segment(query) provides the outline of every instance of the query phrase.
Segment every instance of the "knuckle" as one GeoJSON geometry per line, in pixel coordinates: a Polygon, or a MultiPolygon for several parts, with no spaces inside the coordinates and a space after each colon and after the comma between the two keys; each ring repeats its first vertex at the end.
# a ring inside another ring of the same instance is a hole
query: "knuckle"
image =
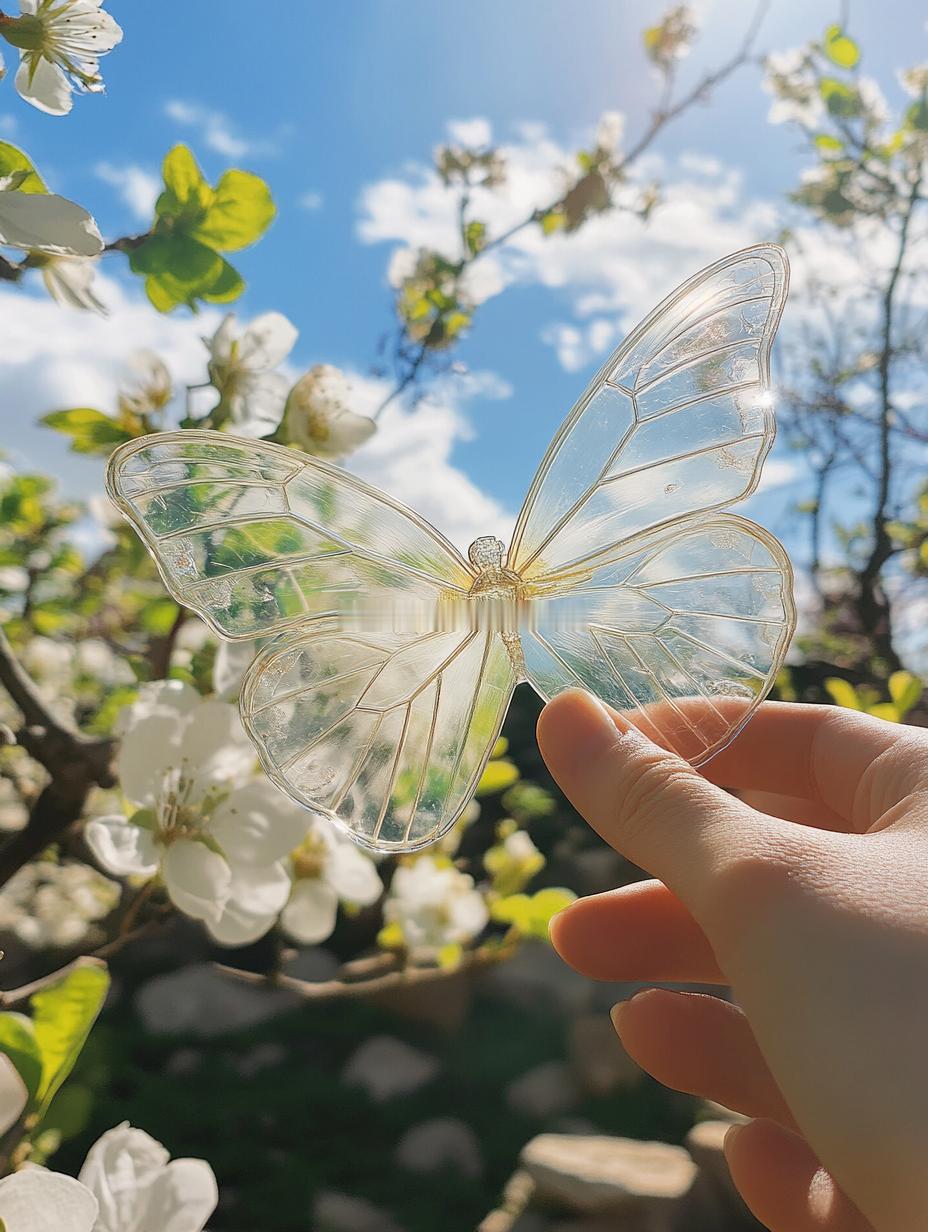
{"type": "Polygon", "coordinates": [[[626,762],[616,790],[615,819],[616,828],[629,839],[656,826],[668,810],[681,808],[699,792],[700,782],[694,771],[685,763],[659,750],[638,752],[626,762]]]}

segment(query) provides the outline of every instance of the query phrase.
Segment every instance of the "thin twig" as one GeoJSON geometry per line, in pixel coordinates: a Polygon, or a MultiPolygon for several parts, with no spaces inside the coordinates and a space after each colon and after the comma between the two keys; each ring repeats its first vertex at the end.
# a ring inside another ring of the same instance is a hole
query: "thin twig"
{"type": "Polygon", "coordinates": [[[313,1001],[358,998],[400,989],[437,983],[456,975],[490,967],[504,961],[510,953],[506,950],[484,950],[474,951],[453,968],[408,966],[369,978],[349,980],[342,979],[314,982],[308,982],[284,974],[270,975],[242,970],[218,963],[214,964],[216,970],[233,979],[253,986],[283,989],[296,993],[304,999],[313,1001]]]}

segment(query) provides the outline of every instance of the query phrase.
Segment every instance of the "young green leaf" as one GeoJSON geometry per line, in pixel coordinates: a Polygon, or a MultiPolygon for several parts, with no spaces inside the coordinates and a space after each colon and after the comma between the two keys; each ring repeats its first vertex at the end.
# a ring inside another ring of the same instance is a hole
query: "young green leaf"
{"type": "Polygon", "coordinates": [[[89,960],[78,960],[60,981],[34,994],[31,1000],[35,1038],[42,1060],[42,1076],[37,1093],[41,1114],[46,1111],[55,1095],[72,1070],[90,1031],[103,1005],[110,983],[105,965],[89,960]]]}
{"type": "Polygon", "coordinates": [[[190,233],[211,248],[222,251],[237,251],[256,242],[264,233],[277,213],[267,182],[256,175],[237,169],[225,171],[218,183],[202,220],[190,233]]]}
{"type": "Polygon", "coordinates": [[[843,69],[850,69],[856,66],[860,58],[860,50],[858,44],[844,32],[840,25],[830,25],[826,31],[823,40],[822,49],[827,58],[834,64],[843,69]]]}
{"type": "Polygon", "coordinates": [[[41,1054],[32,1021],[24,1015],[12,1012],[0,1013],[0,1051],[7,1056],[21,1077],[28,1093],[30,1101],[35,1098],[41,1084],[43,1067],[41,1054]]]}
{"type": "Polygon", "coordinates": [[[48,190],[28,156],[21,149],[6,142],[0,142],[0,178],[11,176],[24,173],[24,178],[17,184],[17,190],[24,193],[41,194],[47,194],[48,190]]]}

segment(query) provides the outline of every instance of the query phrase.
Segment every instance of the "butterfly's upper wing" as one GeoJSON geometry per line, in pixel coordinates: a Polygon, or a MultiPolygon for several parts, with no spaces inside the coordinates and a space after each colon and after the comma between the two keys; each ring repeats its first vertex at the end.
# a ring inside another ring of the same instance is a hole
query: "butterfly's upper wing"
{"type": "Polygon", "coordinates": [[[723,259],[684,284],[658,307],[608,361],[567,418],[544,459],[518,519],[507,563],[543,602],[532,627],[523,634],[526,676],[545,697],[571,686],[585,686],[641,724],[653,736],[699,764],[730,740],[769,688],[785,654],[794,623],[789,562],[779,543],[747,520],[715,513],[752,492],[775,434],[769,379],[770,350],[788,290],[786,255],[775,245],[760,245],[723,259]]]}
{"type": "Polygon", "coordinates": [[[137,529],[158,564],[168,590],[182,604],[196,612],[221,635],[234,640],[268,636],[321,612],[348,609],[355,601],[375,602],[378,595],[394,603],[399,596],[432,605],[442,594],[465,593],[474,574],[457,550],[416,514],[334,465],[270,444],[207,431],[187,430],[142,437],[119,447],[110,458],[107,471],[107,493],[137,529]]]}
{"type": "Polygon", "coordinates": [[[347,632],[337,618],[321,616],[280,637],[259,654],[245,676],[240,703],[242,715],[270,778],[302,803],[328,816],[361,844],[378,851],[411,851],[435,841],[448,830],[470,801],[502,725],[519,671],[505,639],[498,633],[469,628],[412,636],[389,633],[347,632]]]}

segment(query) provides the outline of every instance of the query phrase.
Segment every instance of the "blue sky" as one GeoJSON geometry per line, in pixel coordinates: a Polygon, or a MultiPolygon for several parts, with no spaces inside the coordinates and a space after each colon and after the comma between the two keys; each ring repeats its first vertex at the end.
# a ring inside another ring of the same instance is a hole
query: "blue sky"
{"type": "MultiPolygon", "coordinates": [[[[660,17],[664,4],[589,0],[571,7],[548,0],[473,0],[466,6],[368,0],[347,4],[182,0],[109,0],[107,6],[124,28],[125,40],[103,63],[107,96],[79,98],[67,119],[41,115],[19,100],[9,79],[0,84],[0,129],[29,152],[55,189],[90,207],[108,237],[138,228],[130,202],[146,195],[164,152],[177,140],[188,141],[212,178],[230,164],[249,167],[269,179],[280,215],[264,242],[237,261],[250,286],[235,310],[244,318],[272,308],[286,313],[300,329],[293,369],[324,360],[365,374],[392,316],[386,270],[393,249],[417,235],[384,185],[401,186],[400,200],[428,215],[435,202],[422,168],[449,122],[484,117],[526,168],[547,143],[566,152],[588,138],[603,110],[623,111],[630,138],[644,125],[657,85],[640,49],[640,29],[660,17]]],[[[570,329],[584,333],[595,318],[615,339],[677,282],[738,243],[769,238],[780,221],[779,204],[801,168],[795,135],[766,123],[769,101],[752,66],[722,86],[710,106],[696,108],[664,135],[653,171],[663,177],[689,231],[682,236],[672,220],[641,234],[622,216],[612,217],[574,258],[531,257],[529,272],[484,305],[459,357],[486,377],[469,399],[447,390],[445,416],[433,419],[441,460],[487,498],[459,518],[513,514],[549,438],[602,357],[582,338],[565,366],[570,329]]],[[[120,377],[120,354],[145,344],[163,348],[186,378],[198,361],[202,321],[156,322],[116,258],[106,266],[115,310],[106,323],[85,324],[37,299],[25,312],[22,291],[0,291],[0,324],[10,343],[0,362],[10,446],[22,463],[51,466],[71,489],[88,491],[100,482],[97,464],[68,458],[50,434],[25,427],[38,413],[69,402],[104,401],[120,377]]],[[[895,67],[928,57],[924,7],[916,0],[869,5],[851,4],[851,29],[865,47],[865,68],[896,99],[895,67]]],[[[427,408],[392,425],[389,440],[360,469],[412,501],[425,500],[425,513],[442,522],[442,488],[425,492],[427,408]]],[[[719,0],[702,5],[703,35],[682,71],[682,88],[736,47],[752,5],[719,0]]],[[[778,51],[815,35],[837,17],[838,4],[816,0],[774,0],[757,46],[778,51]]],[[[788,507],[799,495],[795,484],[769,487],[752,511],[781,533],[789,533],[788,507]]],[[[782,454],[781,478],[792,465],[782,454]]]]}

